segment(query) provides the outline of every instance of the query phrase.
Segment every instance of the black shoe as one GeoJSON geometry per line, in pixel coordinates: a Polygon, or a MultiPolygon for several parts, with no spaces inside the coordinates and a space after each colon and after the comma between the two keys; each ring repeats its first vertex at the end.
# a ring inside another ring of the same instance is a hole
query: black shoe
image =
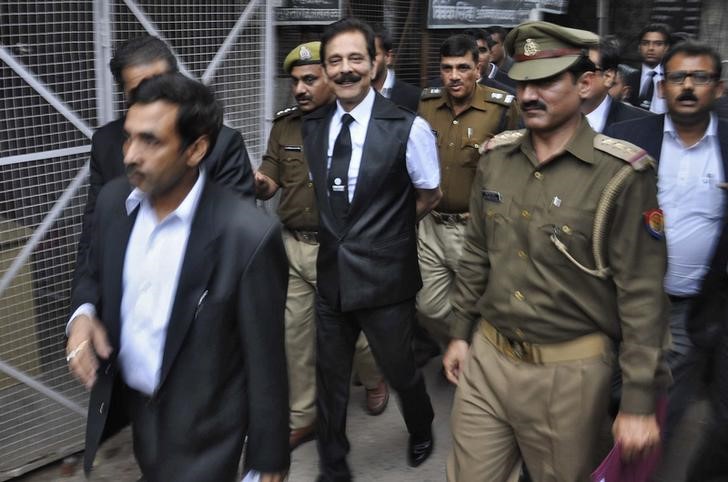
{"type": "Polygon", "coordinates": [[[421,437],[410,435],[408,446],[408,464],[412,467],[416,467],[422,464],[432,453],[434,443],[432,433],[429,433],[426,437],[421,437]]]}

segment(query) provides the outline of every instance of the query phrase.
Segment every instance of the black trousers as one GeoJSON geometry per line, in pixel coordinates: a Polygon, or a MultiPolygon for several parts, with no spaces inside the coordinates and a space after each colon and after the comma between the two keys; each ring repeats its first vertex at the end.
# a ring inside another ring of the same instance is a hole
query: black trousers
{"type": "Polygon", "coordinates": [[[316,305],[317,319],[317,392],[318,434],[317,443],[320,460],[320,481],[333,482],[351,481],[351,473],[345,458],[351,448],[346,435],[346,422],[352,364],[356,340],[362,330],[367,336],[371,350],[386,380],[399,396],[404,420],[410,435],[424,437],[429,435],[434,414],[422,375],[416,367],[412,347],[412,335],[415,317],[414,298],[388,306],[344,312],[317,295],[316,305]]]}

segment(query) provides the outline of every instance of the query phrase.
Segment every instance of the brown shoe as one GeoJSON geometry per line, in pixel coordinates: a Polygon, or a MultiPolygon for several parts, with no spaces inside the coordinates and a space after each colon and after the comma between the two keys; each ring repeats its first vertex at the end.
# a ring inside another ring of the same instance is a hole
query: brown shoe
{"type": "Polygon", "coordinates": [[[381,414],[386,408],[389,398],[389,391],[386,382],[383,380],[379,382],[377,387],[373,389],[366,389],[366,406],[369,414],[375,416],[381,414]]]}
{"type": "Polygon", "coordinates": [[[292,451],[300,445],[309,441],[313,440],[316,436],[316,422],[308,426],[298,429],[292,429],[289,436],[289,449],[292,451]]]}

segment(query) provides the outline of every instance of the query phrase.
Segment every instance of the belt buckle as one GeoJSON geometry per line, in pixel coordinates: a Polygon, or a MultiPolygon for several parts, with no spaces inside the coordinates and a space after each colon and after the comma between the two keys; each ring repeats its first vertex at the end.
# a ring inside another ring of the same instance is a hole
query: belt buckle
{"type": "Polygon", "coordinates": [[[512,356],[518,360],[528,362],[533,361],[532,351],[527,347],[526,343],[519,341],[509,339],[508,341],[510,345],[512,356]]]}

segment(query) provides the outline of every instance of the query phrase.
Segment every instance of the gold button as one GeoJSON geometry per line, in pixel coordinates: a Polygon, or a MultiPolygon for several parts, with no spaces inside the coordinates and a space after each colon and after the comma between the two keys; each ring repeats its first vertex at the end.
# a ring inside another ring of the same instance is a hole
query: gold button
{"type": "Polygon", "coordinates": [[[520,301],[524,301],[525,299],[525,295],[524,297],[523,293],[518,290],[517,289],[514,293],[515,298],[519,300],[520,301]]]}
{"type": "Polygon", "coordinates": [[[453,125],[458,125],[459,123],[460,122],[456,119],[452,121],[453,125]]]}
{"type": "Polygon", "coordinates": [[[523,339],[525,334],[524,333],[520,328],[518,328],[515,330],[515,334],[518,338],[523,339]]]}
{"type": "Polygon", "coordinates": [[[536,171],[534,174],[534,177],[539,180],[542,180],[543,176],[543,175],[540,171],[536,171]]]}
{"type": "Polygon", "coordinates": [[[455,144],[452,142],[451,142],[447,145],[450,147],[454,147],[455,144]]]}
{"type": "Polygon", "coordinates": [[[572,229],[567,225],[563,225],[562,227],[562,231],[567,234],[571,234],[572,233],[572,229]]]}
{"type": "Polygon", "coordinates": [[[526,259],[528,256],[526,252],[522,250],[519,250],[517,254],[519,258],[526,259]]]}
{"type": "Polygon", "coordinates": [[[488,209],[486,213],[486,216],[489,217],[493,217],[495,213],[493,209],[488,209]]]}
{"type": "Polygon", "coordinates": [[[521,211],[521,216],[525,218],[529,218],[530,216],[530,215],[529,211],[524,209],[524,210],[521,211]]]}
{"type": "Polygon", "coordinates": [[[477,149],[480,147],[479,144],[475,143],[477,144],[474,144],[474,148],[477,149]]]}
{"type": "Polygon", "coordinates": [[[304,208],[304,212],[307,213],[311,212],[310,211],[310,209],[311,208],[308,207],[304,208]]]}
{"type": "Polygon", "coordinates": [[[311,182],[309,182],[308,185],[309,188],[312,188],[313,187],[313,183],[311,182]]]}

